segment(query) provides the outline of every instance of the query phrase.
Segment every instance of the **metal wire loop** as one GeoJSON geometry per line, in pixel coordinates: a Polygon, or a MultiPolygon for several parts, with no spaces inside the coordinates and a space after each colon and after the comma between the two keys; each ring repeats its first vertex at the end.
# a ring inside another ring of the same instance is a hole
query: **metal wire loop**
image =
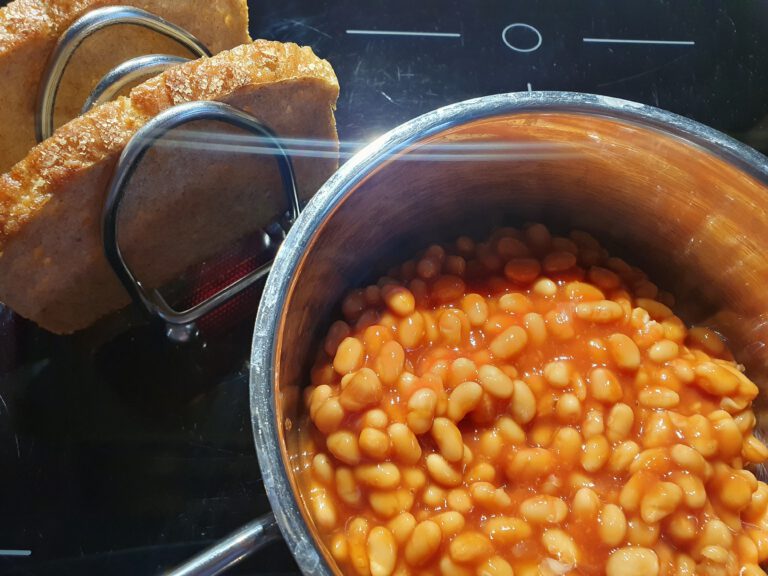
{"type": "Polygon", "coordinates": [[[86,101],[81,111],[83,115],[94,106],[111,100],[124,88],[134,82],[154,76],[168,68],[189,61],[189,59],[177,56],[158,54],[137,57],[126,61],[107,72],[97,84],[86,101]]]}
{"type": "Polygon", "coordinates": [[[72,56],[83,41],[96,32],[108,27],[120,24],[137,25],[154,31],[174,40],[188,49],[198,57],[212,55],[207,47],[188,31],[151,13],[137,8],[125,6],[113,6],[90,11],[73,23],[60,37],[53,51],[42,76],[37,99],[35,123],[35,133],[37,141],[41,142],[52,135],[54,130],[54,120],[53,116],[56,97],[66,67],[72,56]]]}
{"type": "Polygon", "coordinates": [[[102,218],[102,238],[106,257],[112,268],[133,300],[142,306],[152,316],[160,319],[170,326],[191,326],[198,319],[244,290],[270,271],[271,261],[262,265],[202,302],[184,311],[178,311],[172,308],[157,290],[145,288],[135,276],[123,258],[118,242],[118,218],[120,205],[127,185],[143,157],[168,131],[190,122],[201,120],[212,120],[240,128],[263,137],[265,145],[275,150],[275,158],[278,164],[284,193],[289,205],[288,227],[294,222],[300,211],[299,201],[294,172],[290,158],[273,132],[251,115],[220,102],[201,101],[177,105],[159,114],[138,130],[125,147],[118,161],[108,188],[102,218]]]}

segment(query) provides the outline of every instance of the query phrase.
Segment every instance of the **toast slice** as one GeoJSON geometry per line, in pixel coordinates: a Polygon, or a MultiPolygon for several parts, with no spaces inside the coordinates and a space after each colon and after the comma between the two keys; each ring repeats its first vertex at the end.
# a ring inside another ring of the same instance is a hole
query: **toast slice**
{"type": "MultiPolygon", "coordinates": [[[[333,112],[340,88],[330,64],[316,57],[310,48],[259,40],[228,51],[172,68],[132,89],[129,95],[104,104],[65,124],[0,178],[0,301],[53,333],[68,333],[87,327],[102,316],[127,304],[129,299],[104,257],[100,230],[105,191],[120,153],[132,135],[152,117],[173,105],[196,100],[218,100],[253,114],[281,137],[330,141],[330,150],[339,150],[333,112]]],[[[287,208],[275,159],[248,147],[241,153],[211,147],[204,150],[161,146],[151,149],[129,184],[120,214],[120,244],[126,259],[145,286],[161,287],[188,267],[213,255],[237,240],[267,225],[275,215],[287,208]]],[[[295,157],[294,164],[301,199],[309,198],[337,167],[337,153],[319,157],[295,157]]],[[[222,131],[221,125],[201,121],[168,134],[175,140],[191,132],[197,135],[222,131]]]]}
{"type": "MultiPolygon", "coordinates": [[[[41,75],[58,38],[75,20],[90,10],[111,5],[129,5],[149,11],[184,28],[196,36],[214,53],[249,42],[247,0],[15,0],[0,10],[0,77],[3,81],[3,88],[0,92],[0,172],[4,172],[24,157],[34,144],[34,110],[41,75]]],[[[60,125],[78,115],[89,93],[104,74],[114,66],[132,57],[154,53],[179,55],[194,58],[186,49],[159,34],[134,25],[118,25],[99,31],[83,43],[74,54],[62,80],[55,110],[56,126],[60,125]]]]}

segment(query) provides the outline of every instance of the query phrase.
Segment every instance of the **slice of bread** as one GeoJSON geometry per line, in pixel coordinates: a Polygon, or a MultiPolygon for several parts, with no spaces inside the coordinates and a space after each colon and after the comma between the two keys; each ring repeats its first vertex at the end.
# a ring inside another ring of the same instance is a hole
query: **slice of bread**
{"type": "MultiPolygon", "coordinates": [[[[333,113],[338,95],[338,83],[329,63],[316,57],[309,48],[260,40],[222,53],[175,67],[134,88],[129,95],[97,107],[59,128],[52,137],[36,147],[0,179],[0,301],[52,332],[69,333],[88,326],[100,317],[129,303],[128,297],[104,257],[100,230],[105,191],[120,153],[133,134],[153,116],[175,104],[198,100],[217,100],[255,115],[281,137],[329,141],[328,157],[295,157],[294,163],[301,199],[309,198],[337,167],[338,142],[333,113]]],[[[145,286],[158,287],[177,277],[188,266],[211,256],[241,237],[267,225],[277,213],[287,208],[275,159],[249,147],[244,154],[217,150],[213,143],[207,150],[188,150],[164,145],[150,150],[128,187],[120,215],[120,244],[125,257],[145,286]]],[[[192,129],[196,135],[222,131],[221,126],[204,121],[168,134],[176,140],[192,129]]]]}
{"type": "MultiPolygon", "coordinates": [[[[4,172],[24,157],[34,143],[34,113],[40,79],[55,44],[62,32],[78,18],[90,10],[111,5],[129,5],[149,11],[186,29],[198,38],[214,53],[249,42],[247,0],[15,0],[0,10],[0,75],[3,85],[0,95],[0,172],[4,172]]],[[[118,25],[99,31],[83,43],[74,54],[62,80],[55,111],[56,125],[60,125],[78,115],[88,95],[102,76],[114,66],[132,57],[154,53],[179,55],[194,58],[185,48],[157,33],[134,25],[118,25]]]]}

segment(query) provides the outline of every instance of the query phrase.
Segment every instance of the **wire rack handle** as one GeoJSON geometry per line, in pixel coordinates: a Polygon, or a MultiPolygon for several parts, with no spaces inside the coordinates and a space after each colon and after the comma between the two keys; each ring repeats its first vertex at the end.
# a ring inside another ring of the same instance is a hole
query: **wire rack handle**
{"type": "Polygon", "coordinates": [[[272,261],[265,263],[203,301],[184,311],[177,311],[168,304],[158,290],[145,288],[136,277],[124,259],[118,242],[119,222],[119,211],[128,183],[146,153],[169,131],[190,122],[202,120],[211,120],[240,128],[262,137],[266,146],[274,150],[283,186],[283,191],[289,207],[288,227],[296,220],[300,211],[299,199],[293,167],[289,156],[273,132],[253,116],[224,103],[208,101],[201,101],[181,104],[163,111],[138,130],[125,147],[117,163],[108,187],[102,217],[102,241],[107,260],[132,299],[152,316],[161,320],[169,327],[169,335],[173,334],[172,329],[176,328],[182,333],[189,332],[195,321],[249,287],[271,270],[272,261]]]}
{"type": "Polygon", "coordinates": [[[122,89],[133,83],[156,75],[169,68],[189,61],[189,59],[181,57],[161,54],[151,54],[130,59],[118,65],[106,73],[91,92],[82,108],[80,113],[84,114],[95,106],[113,99],[122,89]]]}
{"type": "MultiPolygon", "coordinates": [[[[75,21],[60,37],[45,68],[38,91],[35,120],[35,134],[37,142],[41,142],[52,135],[54,130],[54,109],[56,98],[64,72],[73,54],[85,39],[102,29],[119,24],[130,24],[150,29],[174,40],[188,49],[197,57],[210,56],[210,52],[204,44],[188,31],[149,12],[129,6],[114,6],[92,10],[75,21]]],[[[105,78],[113,74],[113,69],[105,78]]]]}

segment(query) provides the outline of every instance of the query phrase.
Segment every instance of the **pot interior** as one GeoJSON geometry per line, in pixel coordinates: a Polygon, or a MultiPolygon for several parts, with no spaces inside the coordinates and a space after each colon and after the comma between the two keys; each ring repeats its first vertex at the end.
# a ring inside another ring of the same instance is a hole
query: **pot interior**
{"type": "MultiPolygon", "coordinates": [[[[284,461],[298,467],[296,425],[301,419],[301,389],[309,382],[308,371],[328,324],[339,314],[339,301],[347,290],[384,274],[390,265],[410,258],[417,250],[435,242],[449,240],[463,234],[485,236],[495,227],[539,220],[560,233],[579,228],[592,233],[614,254],[647,271],[652,281],[677,297],[676,311],[688,324],[707,325],[725,336],[738,361],[746,365],[748,375],[763,389],[768,383],[768,351],[766,347],[768,308],[768,215],[765,210],[768,187],[713,151],[660,129],[606,116],[568,112],[537,112],[493,117],[450,128],[388,159],[349,192],[325,218],[303,256],[285,300],[284,313],[279,326],[275,373],[278,423],[284,461]]],[[[758,428],[767,426],[765,394],[757,399],[758,428]]],[[[315,529],[289,469],[292,488],[311,531],[315,529]]],[[[332,566],[327,551],[321,551],[332,566]]]]}

